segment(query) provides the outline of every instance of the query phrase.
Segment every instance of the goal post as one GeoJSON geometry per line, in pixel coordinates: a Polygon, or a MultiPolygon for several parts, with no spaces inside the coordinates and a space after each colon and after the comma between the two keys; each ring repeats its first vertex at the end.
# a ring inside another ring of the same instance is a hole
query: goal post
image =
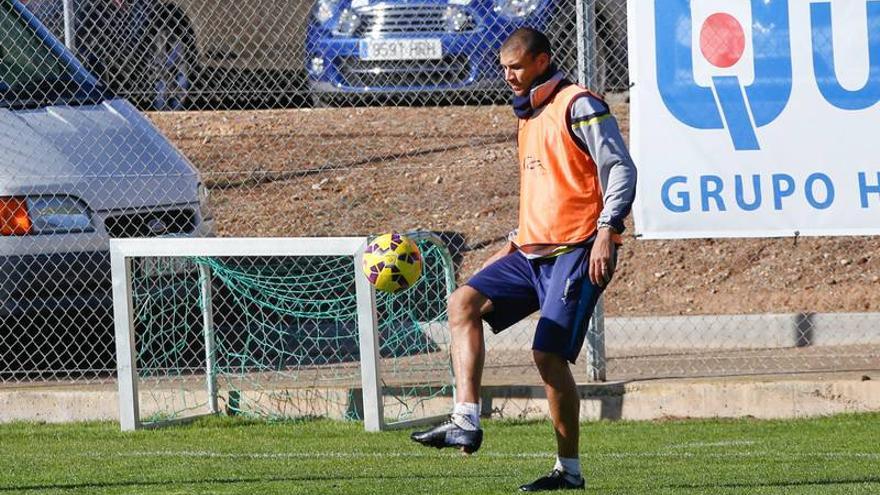
{"type": "Polygon", "coordinates": [[[119,397],[120,425],[123,430],[157,426],[223,412],[219,399],[225,399],[225,411],[238,411],[244,394],[252,396],[250,409],[271,417],[324,415],[335,406],[314,390],[324,386],[349,387],[343,408],[361,418],[369,432],[437,420],[427,405],[427,396],[447,404],[451,391],[449,360],[437,332],[423,329],[433,321],[445,319],[445,300],[454,288],[455,280],[451,256],[442,241],[430,233],[410,233],[431,261],[431,267],[413,288],[398,295],[381,294],[381,302],[360,269],[367,237],[275,238],[178,238],[114,239],[110,241],[119,397]],[[177,403],[171,408],[158,404],[145,422],[142,400],[144,383],[155,388],[150,396],[177,403]],[[383,391],[407,389],[406,400],[395,396],[396,418],[385,417],[383,391]],[[307,403],[310,410],[290,405],[307,403]],[[225,299],[218,299],[217,289],[224,291],[225,299]],[[400,377],[392,380],[389,373],[399,373],[400,377]],[[138,365],[149,356],[152,363],[138,365]],[[381,333],[378,310],[383,314],[381,333]],[[359,370],[359,385],[353,380],[359,370]],[[229,395],[221,397],[223,387],[229,395]]]}

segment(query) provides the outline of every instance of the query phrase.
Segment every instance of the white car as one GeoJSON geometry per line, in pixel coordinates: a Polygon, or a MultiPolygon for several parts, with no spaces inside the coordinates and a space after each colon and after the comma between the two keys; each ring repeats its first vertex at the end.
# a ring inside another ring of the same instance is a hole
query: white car
{"type": "Polygon", "coordinates": [[[112,305],[109,262],[109,239],[114,237],[205,236],[212,234],[213,224],[204,187],[194,166],[128,101],[113,97],[18,0],[0,4],[0,177],[0,382],[7,376],[23,378],[35,373],[113,369],[112,305]]]}

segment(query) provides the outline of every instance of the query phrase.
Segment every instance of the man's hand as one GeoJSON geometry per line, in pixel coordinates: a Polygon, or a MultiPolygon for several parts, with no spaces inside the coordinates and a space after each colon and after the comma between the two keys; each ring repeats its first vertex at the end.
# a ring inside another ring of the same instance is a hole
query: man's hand
{"type": "Polygon", "coordinates": [[[500,249],[491,255],[483,264],[480,269],[481,270],[485,268],[501,258],[511,253],[516,250],[515,246],[511,241],[506,241],[505,245],[500,249]]]}
{"type": "Polygon", "coordinates": [[[615,267],[614,268],[613,257],[616,246],[613,241],[611,229],[604,227],[599,229],[590,254],[589,273],[590,281],[597,286],[604,287],[611,281],[615,267]]]}

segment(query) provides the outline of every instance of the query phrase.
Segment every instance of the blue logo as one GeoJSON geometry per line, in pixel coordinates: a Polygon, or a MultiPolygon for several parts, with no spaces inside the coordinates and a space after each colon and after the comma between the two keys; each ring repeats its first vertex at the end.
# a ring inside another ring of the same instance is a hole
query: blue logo
{"type": "MultiPolygon", "coordinates": [[[[792,88],[792,71],[788,0],[750,0],[754,75],[753,84],[744,86],[736,75],[712,76],[711,87],[697,85],[694,77],[692,35],[694,28],[690,0],[655,0],[656,63],[659,92],[666,107],[680,122],[697,129],[727,129],[736,150],[760,150],[756,129],[773,122],[782,112],[788,103],[792,88]]],[[[827,102],[838,109],[852,111],[868,109],[880,102],[880,0],[866,1],[869,75],[864,86],[858,89],[847,89],[842,86],[835,70],[831,3],[827,1],[810,3],[810,20],[813,70],[818,90],[827,102]]],[[[746,37],[740,21],[727,13],[715,13],[705,20],[700,31],[700,55],[711,65],[721,69],[731,67],[742,59],[746,37]]]]}
{"type": "Polygon", "coordinates": [[[867,6],[867,20],[869,52],[869,73],[867,81],[863,87],[857,90],[846,90],[840,83],[834,68],[834,52],[832,30],[831,4],[826,2],[822,3],[814,3],[810,5],[814,75],[820,91],[824,98],[835,107],[845,110],[863,110],[876,104],[880,99],[880,1],[868,1],[867,6]]]}
{"type": "MultiPolygon", "coordinates": [[[[712,88],[698,85],[694,78],[692,36],[693,27],[690,0],[655,1],[656,62],[659,90],[664,104],[677,119],[688,126],[699,129],[720,129],[727,128],[736,150],[760,150],[755,128],[769,124],[781,114],[788,102],[792,86],[791,52],[789,33],[788,0],[751,0],[752,22],[752,44],[754,55],[754,82],[744,88],[737,75],[712,76],[712,88]]],[[[701,30],[700,43],[701,53],[711,65],[722,68],[730,67],[741,59],[744,45],[744,35],[740,22],[728,14],[715,14],[707,18],[701,30]]]]}

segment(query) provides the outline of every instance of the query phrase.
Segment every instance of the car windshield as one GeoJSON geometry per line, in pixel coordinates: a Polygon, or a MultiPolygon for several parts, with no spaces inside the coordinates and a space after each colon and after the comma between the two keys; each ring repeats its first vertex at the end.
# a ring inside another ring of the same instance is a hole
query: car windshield
{"type": "Polygon", "coordinates": [[[13,1],[0,1],[0,38],[2,42],[0,53],[0,106],[20,108],[34,107],[52,104],[83,104],[96,102],[104,94],[101,85],[58,44],[45,29],[40,26],[13,1]]]}

